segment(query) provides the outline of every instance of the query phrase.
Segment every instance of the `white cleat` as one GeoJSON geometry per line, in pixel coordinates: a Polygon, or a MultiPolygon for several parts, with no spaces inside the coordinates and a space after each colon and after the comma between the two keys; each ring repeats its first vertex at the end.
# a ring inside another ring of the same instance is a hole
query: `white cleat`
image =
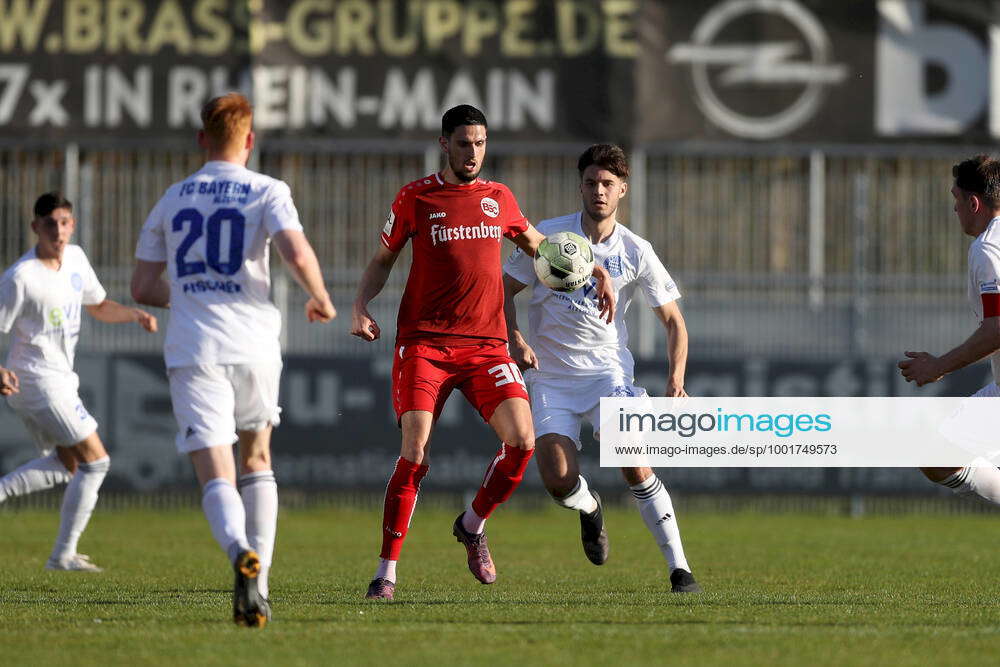
{"type": "Polygon", "coordinates": [[[66,558],[58,560],[49,558],[44,568],[48,570],[72,571],[95,572],[103,572],[103,569],[90,561],[89,556],[82,554],[74,554],[66,558]]]}

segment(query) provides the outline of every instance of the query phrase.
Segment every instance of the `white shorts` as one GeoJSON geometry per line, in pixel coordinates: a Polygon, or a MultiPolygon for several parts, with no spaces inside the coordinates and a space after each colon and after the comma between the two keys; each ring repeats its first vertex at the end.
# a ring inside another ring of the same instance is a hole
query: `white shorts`
{"type": "Polygon", "coordinates": [[[237,431],[260,431],[269,424],[279,425],[278,391],[282,364],[280,360],[270,364],[210,365],[178,367],[167,369],[173,409],[178,426],[176,445],[179,453],[186,453],[214,446],[232,445],[237,439],[237,431]]]}
{"type": "Polygon", "coordinates": [[[599,438],[598,428],[600,421],[600,397],[620,397],[647,396],[646,391],[617,374],[586,376],[568,376],[548,375],[532,370],[524,374],[528,389],[536,438],[549,433],[566,436],[574,441],[578,450],[583,449],[580,437],[582,421],[586,419],[595,429],[595,438],[599,438]]]}
{"type": "Polygon", "coordinates": [[[22,386],[20,392],[7,397],[8,404],[22,420],[42,455],[48,455],[56,446],[67,447],[80,443],[96,431],[99,425],[86,409],[78,394],[78,378],[74,375],[72,379],[68,378],[64,386],[39,388],[41,387],[22,386]]]}

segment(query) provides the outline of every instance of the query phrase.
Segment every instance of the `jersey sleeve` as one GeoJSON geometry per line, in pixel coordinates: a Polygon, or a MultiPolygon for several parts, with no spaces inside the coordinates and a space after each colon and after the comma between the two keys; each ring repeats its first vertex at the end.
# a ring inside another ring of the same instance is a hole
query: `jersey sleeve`
{"type": "Polygon", "coordinates": [[[521,211],[517,202],[513,194],[506,186],[503,191],[503,195],[506,201],[502,209],[505,213],[504,228],[504,235],[509,238],[515,237],[523,233],[527,230],[529,224],[528,220],[521,211]]]}
{"type": "Polygon", "coordinates": [[[991,244],[983,244],[973,255],[972,269],[974,282],[978,285],[983,311],[983,318],[1000,316],[1000,248],[991,244]]]}
{"type": "Polygon", "coordinates": [[[289,186],[284,181],[275,181],[270,190],[270,195],[266,201],[263,220],[264,225],[269,235],[272,236],[281,231],[303,231],[297,210],[294,204],[289,186]]]}
{"type": "Polygon", "coordinates": [[[161,199],[150,213],[141,230],[136,250],[135,257],[140,260],[154,262],[162,262],[167,261],[167,251],[163,221],[163,200],[161,199]]]}
{"type": "Polygon", "coordinates": [[[524,285],[531,285],[536,278],[534,267],[533,258],[518,247],[511,254],[504,264],[503,269],[505,273],[524,285]]]}
{"type": "Polygon", "coordinates": [[[12,273],[0,276],[0,332],[9,334],[24,305],[24,291],[22,286],[17,282],[12,273]]]}
{"type": "Polygon", "coordinates": [[[81,249],[80,253],[82,258],[83,272],[82,304],[86,305],[97,305],[103,302],[107,297],[107,293],[97,276],[85,253],[81,249]]]}
{"type": "Polygon", "coordinates": [[[392,252],[398,252],[402,250],[408,239],[414,234],[414,217],[415,199],[411,196],[407,196],[405,187],[398,194],[390,209],[381,233],[381,243],[392,252]]]}
{"type": "Polygon", "coordinates": [[[646,244],[640,260],[637,275],[637,279],[644,293],[648,305],[653,308],[658,307],[679,299],[681,295],[674,281],[650,245],[646,244]]]}

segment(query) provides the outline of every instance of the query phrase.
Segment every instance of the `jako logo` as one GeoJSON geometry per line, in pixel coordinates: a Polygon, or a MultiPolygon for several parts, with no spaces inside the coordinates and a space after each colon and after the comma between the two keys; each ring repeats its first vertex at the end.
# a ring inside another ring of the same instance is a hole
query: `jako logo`
{"type": "Polygon", "coordinates": [[[447,216],[446,212],[440,211],[442,212],[438,212],[430,213],[428,219],[431,220],[435,219],[444,218],[447,216]]]}
{"type": "Polygon", "coordinates": [[[500,214],[500,207],[497,201],[489,197],[485,197],[480,201],[482,210],[488,217],[495,218],[500,214]]]}
{"type": "Polygon", "coordinates": [[[431,225],[430,233],[433,246],[439,243],[456,240],[485,239],[495,239],[499,242],[502,238],[502,228],[498,225],[487,225],[482,222],[476,226],[467,226],[447,227],[437,224],[431,225]]]}

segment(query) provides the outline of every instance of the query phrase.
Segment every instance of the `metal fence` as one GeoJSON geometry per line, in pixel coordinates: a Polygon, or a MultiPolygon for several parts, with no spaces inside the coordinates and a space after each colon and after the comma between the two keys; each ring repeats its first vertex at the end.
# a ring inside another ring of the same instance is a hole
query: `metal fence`
{"type": "MultiPolygon", "coordinates": [[[[963,154],[930,150],[888,153],[869,147],[830,151],[774,148],[743,153],[730,147],[662,146],[632,151],[634,174],[621,218],[653,243],[682,289],[694,354],[807,356],[821,358],[899,354],[901,344],[940,351],[961,339],[974,326],[965,303],[963,281],[967,243],[951,214],[950,165],[963,154]]],[[[372,309],[387,333],[380,345],[365,345],[346,335],[349,309],[360,273],[374,251],[388,205],[400,186],[439,167],[437,145],[323,145],[279,145],[263,148],[251,166],[288,182],[343,318],[330,327],[308,326],[299,313],[305,299],[282,271],[275,271],[275,299],[288,313],[284,343],[290,353],[357,356],[381,353],[391,342],[393,320],[410,261],[406,252],[372,309]]],[[[113,298],[128,301],[128,285],[136,239],[144,217],[166,187],[200,167],[201,155],[191,150],[144,147],[110,149],[72,145],[60,148],[0,147],[0,260],[7,266],[33,243],[28,225],[33,198],[46,189],[62,188],[77,207],[78,237],[113,298]]],[[[560,215],[580,207],[575,162],[581,146],[492,146],[486,174],[509,185],[531,220],[560,215]]],[[[155,352],[162,340],[131,328],[87,322],[80,350],[155,352]]],[[[637,303],[633,313],[633,341],[641,357],[660,353],[664,342],[648,309],[637,303]]]]}

